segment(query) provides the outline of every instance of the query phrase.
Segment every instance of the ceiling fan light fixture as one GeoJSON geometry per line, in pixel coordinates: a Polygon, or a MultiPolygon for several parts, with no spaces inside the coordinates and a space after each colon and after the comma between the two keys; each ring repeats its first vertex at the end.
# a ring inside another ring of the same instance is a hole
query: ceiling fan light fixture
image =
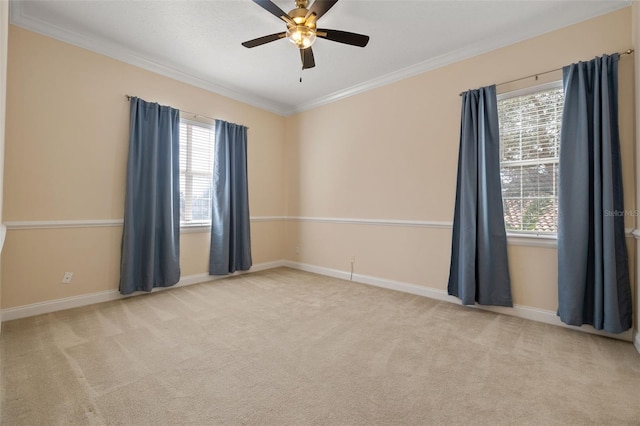
{"type": "Polygon", "coordinates": [[[313,4],[309,7],[310,0],[295,0],[296,8],[287,13],[271,0],[252,0],[259,6],[286,24],[287,30],[264,36],[241,43],[245,48],[251,48],[263,45],[286,37],[290,42],[298,48],[302,64],[302,69],[315,68],[315,60],[313,51],[311,47],[314,43],[317,37],[327,40],[353,46],[365,47],[369,40],[369,36],[345,31],[326,29],[317,29],[317,21],[340,0],[314,0],[313,4]]]}
{"type": "Polygon", "coordinates": [[[289,27],[286,35],[289,41],[301,49],[305,49],[312,46],[316,39],[316,31],[303,25],[298,25],[289,27]]]}

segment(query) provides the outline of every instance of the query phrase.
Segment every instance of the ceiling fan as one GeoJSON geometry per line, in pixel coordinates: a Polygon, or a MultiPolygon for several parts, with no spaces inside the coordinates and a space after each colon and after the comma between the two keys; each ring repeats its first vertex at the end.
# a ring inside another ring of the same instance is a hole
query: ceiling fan
{"type": "Polygon", "coordinates": [[[309,0],[295,0],[296,8],[286,13],[270,0],[254,0],[252,1],[286,23],[287,31],[256,38],[242,43],[248,49],[287,37],[295,46],[299,48],[303,70],[315,67],[315,59],[311,48],[317,37],[345,44],[361,47],[365,47],[369,40],[369,36],[338,30],[316,28],[316,22],[332,7],[336,4],[338,0],[316,0],[309,9],[309,0]]]}

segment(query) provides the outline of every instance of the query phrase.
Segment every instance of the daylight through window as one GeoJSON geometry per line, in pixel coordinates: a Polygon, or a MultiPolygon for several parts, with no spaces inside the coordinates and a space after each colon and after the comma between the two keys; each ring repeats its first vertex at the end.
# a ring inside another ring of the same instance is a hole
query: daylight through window
{"type": "Polygon", "coordinates": [[[557,233],[558,191],[558,168],[560,136],[563,102],[563,88],[559,83],[527,94],[512,96],[508,94],[499,97],[498,108],[500,135],[501,179],[506,230],[536,233],[557,233]]]}
{"type": "Polygon", "coordinates": [[[213,155],[215,143],[213,125],[207,125],[202,123],[180,120],[180,207],[181,225],[185,226],[194,225],[209,225],[211,221],[211,200],[213,165],[213,155]]]}

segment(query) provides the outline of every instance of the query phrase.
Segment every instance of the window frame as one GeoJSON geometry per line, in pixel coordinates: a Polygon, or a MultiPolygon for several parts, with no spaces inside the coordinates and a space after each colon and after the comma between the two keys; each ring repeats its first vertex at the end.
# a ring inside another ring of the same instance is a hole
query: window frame
{"type": "MultiPolygon", "coordinates": [[[[509,244],[538,247],[557,247],[557,231],[554,233],[542,233],[538,231],[520,231],[507,229],[505,224],[505,228],[507,235],[507,239],[509,244]]],[[[563,81],[561,79],[550,82],[531,86],[519,89],[504,92],[497,95],[497,102],[515,97],[524,96],[546,91],[558,89],[563,89],[563,81]]],[[[502,167],[502,162],[499,163],[502,167]]]]}
{"type": "MultiPolygon", "coordinates": [[[[195,233],[210,230],[211,226],[211,218],[207,221],[201,220],[184,221],[181,213],[180,218],[180,225],[181,233],[195,233]]],[[[196,126],[209,129],[214,135],[214,148],[215,146],[215,121],[202,119],[198,116],[187,118],[180,116],[180,125],[185,124],[192,126],[196,126]]],[[[203,175],[203,173],[190,171],[192,164],[192,153],[188,144],[189,142],[187,139],[187,148],[186,146],[187,158],[185,161],[185,170],[184,174],[185,178],[185,210],[186,206],[187,192],[189,191],[187,183],[188,175],[189,172],[192,182],[194,175],[203,175]]],[[[182,179],[183,173],[182,169],[179,170],[179,179],[182,179]]],[[[215,163],[212,166],[212,174],[215,167],[215,163]]],[[[182,142],[180,139],[179,143],[181,146],[182,142]]],[[[192,184],[190,189],[193,190],[192,184]]]]}

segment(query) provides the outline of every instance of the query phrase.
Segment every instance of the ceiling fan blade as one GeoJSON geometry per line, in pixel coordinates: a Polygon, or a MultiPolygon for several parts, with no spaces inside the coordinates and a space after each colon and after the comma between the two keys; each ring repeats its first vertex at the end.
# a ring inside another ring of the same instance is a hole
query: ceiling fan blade
{"type": "Polygon", "coordinates": [[[317,36],[336,42],[342,43],[355,46],[361,47],[365,47],[369,41],[369,36],[348,32],[344,31],[328,29],[318,29],[316,33],[317,36]]]}
{"type": "Polygon", "coordinates": [[[279,7],[270,0],[253,0],[253,2],[257,4],[270,13],[288,23],[292,23],[293,21],[286,12],[285,12],[279,7]]]}
{"type": "Polygon", "coordinates": [[[309,9],[307,16],[307,18],[314,14],[316,15],[316,20],[322,16],[337,3],[338,0],[316,0],[309,9]]]}
{"type": "Polygon", "coordinates": [[[307,69],[315,67],[315,62],[313,52],[311,48],[311,47],[304,49],[300,49],[300,53],[302,62],[302,70],[307,69]]]}
{"type": "Polygon", "coordinates": [[[281,39],[286,37],[286,32],[280,32],[282,33],[277,33],[261,37],[251,40],[243,42],[242,44],[244,47],[251,48],[265,44],[274,41],[281,39]]]}

